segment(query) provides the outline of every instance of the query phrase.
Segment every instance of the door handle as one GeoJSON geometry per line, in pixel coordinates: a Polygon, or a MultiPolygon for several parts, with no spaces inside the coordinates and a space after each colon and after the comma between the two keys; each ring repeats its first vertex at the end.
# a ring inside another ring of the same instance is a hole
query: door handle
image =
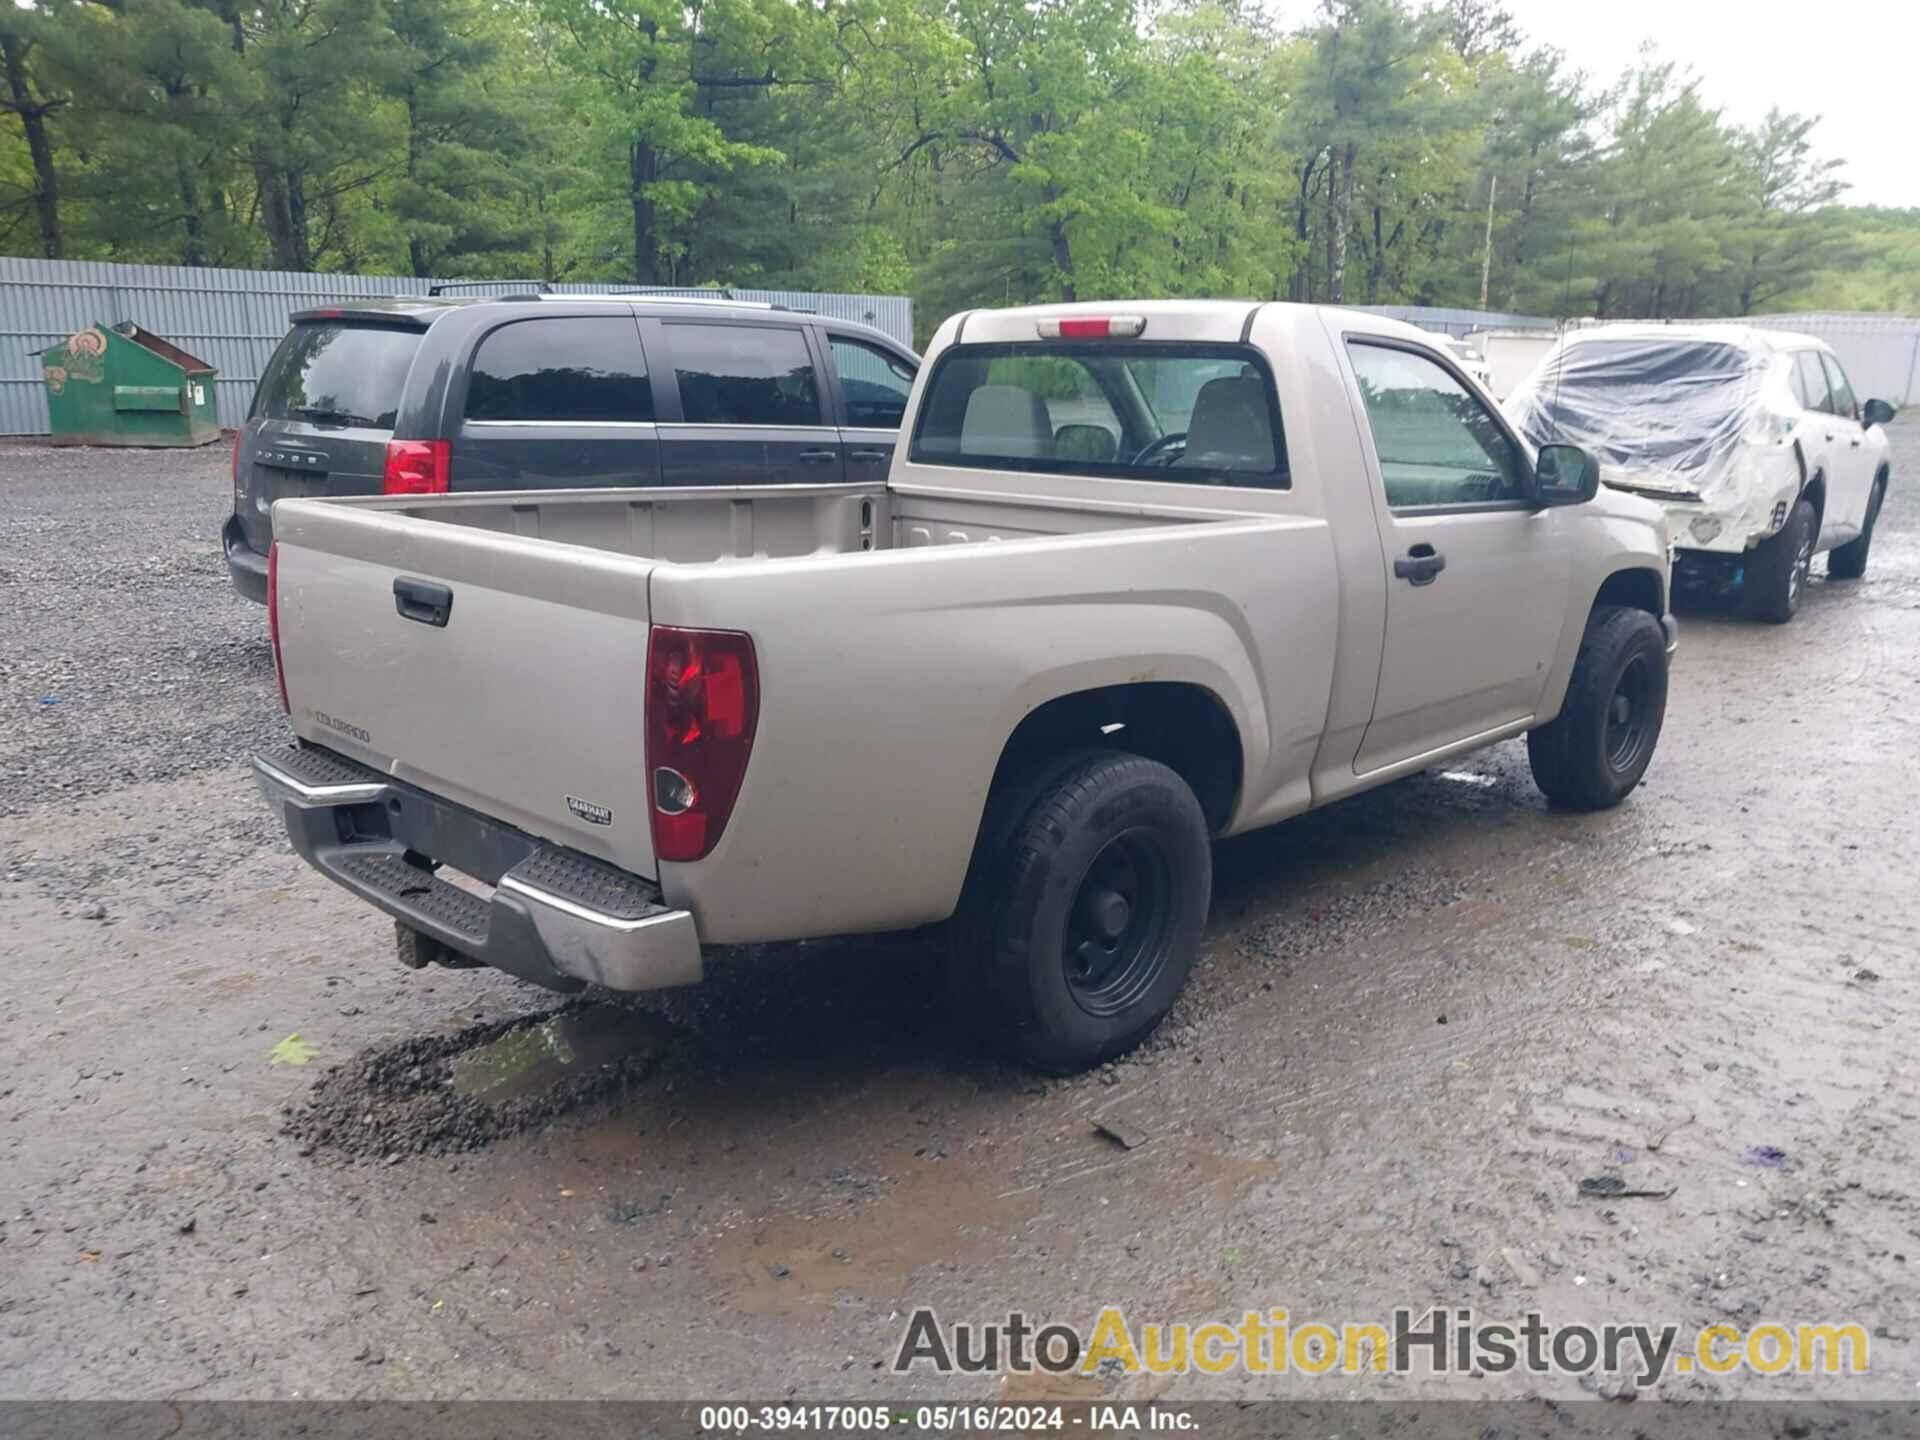
{"type": "Polygon", "coordinates": [[[883,450],[867,449],[856,449],[848,452],[847,458],[851,461],[880,463],[889,459],[889,453],[883,450]]]}
{"type": "Polygon", "coordinates": [[[810,449],[799,451],[797,458],[801,463],[829,463],[839,458],[839,451],[831,449],[810,449]]]}
{"type": "Polygon", "coordinates": [[[450,586],[404,576],[395,578],[392,586],[397,613],[403,618],[436,627],[445,627],[449,622],[453,596],[450,586]]]}
{"type": "Polygon", "coordinates": [[[1421,543],[1411,547],[1407,555],[1396,559],[1394,563],[1395,577],[1407,580],[1416,587],[1431,584],[1445,567],[1445,557],[1435,552],[1433,545],[1421,543]]]}

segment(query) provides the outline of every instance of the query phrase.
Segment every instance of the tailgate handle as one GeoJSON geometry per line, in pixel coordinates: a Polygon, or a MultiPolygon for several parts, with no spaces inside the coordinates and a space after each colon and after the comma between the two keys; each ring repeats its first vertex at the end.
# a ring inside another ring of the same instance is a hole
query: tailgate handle
{"type": "Polygon", "coordinates": [[[401,576],[393,581],[393,591],[397,613],[403,618],[436,627],[445,627],[449,622],[453,598],[451,587],[424,580],[401,576]]]}

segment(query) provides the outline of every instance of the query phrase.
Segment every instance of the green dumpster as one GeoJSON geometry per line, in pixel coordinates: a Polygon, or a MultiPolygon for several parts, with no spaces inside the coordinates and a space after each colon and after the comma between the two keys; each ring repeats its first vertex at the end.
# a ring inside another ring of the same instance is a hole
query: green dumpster
{"type": "Polygon", "coordinates": [[[53,443],[134,446],[199,446],[218,438],[214,368],[132,322],[114,326],[97,324],[80,330],[41,353],[53,443]]]}

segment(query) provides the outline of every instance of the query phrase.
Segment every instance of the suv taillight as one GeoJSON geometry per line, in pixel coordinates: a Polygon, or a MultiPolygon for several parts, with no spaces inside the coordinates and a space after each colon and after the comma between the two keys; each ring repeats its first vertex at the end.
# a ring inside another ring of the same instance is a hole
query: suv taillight
{"type": "Polygon", "coordinates": [[[650,631],[647,666],[645,763],[648,771],[651,826],[656,857],[663,861],[695,861],[707,855],[719,840],[731,814],[748,763],[757,720],[758,698],[757,666],[751,638],[745,633],[654,625],[650,631]]]}
{"type": "Polygon", "coordinates": [[[284,712],[290,714],[290,705],[286,686],[279,627],[278,566],[278,541],[270,542],[267,560],[267,600],[269,633],[279,695],[284,712]]]}
{"type": "Polygon", "coordinates": [[[382,492],[389,495],[446,493],[449,489],[450,473],[450,446],[447,440],[415,441],[389,440],[386,447],[382,492]]]}

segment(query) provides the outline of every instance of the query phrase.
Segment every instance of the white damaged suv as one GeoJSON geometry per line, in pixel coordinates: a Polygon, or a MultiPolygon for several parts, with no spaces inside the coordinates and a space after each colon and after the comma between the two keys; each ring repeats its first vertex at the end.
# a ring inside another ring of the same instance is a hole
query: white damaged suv
{"type": "Polygon", "coordinates": [[[1725,324],[1607,324],[1568,331],[1504,406],[1517,427],[1535,445],[1557,441],[1582,445],[1599,459],[1603,483],[1661,502],[1677,550],[1676,581],[1738,594],[1747,614],[1782,624],[1798,609],[1813,556],[1826,551],[1829,577],[1852,580],[1864,574],[1874,527],[1890,479],[1889,446],[1883,427],[1895,411],[1885,400],[1858,401],[1832,349],[1811,336],[1725,324]]]}

